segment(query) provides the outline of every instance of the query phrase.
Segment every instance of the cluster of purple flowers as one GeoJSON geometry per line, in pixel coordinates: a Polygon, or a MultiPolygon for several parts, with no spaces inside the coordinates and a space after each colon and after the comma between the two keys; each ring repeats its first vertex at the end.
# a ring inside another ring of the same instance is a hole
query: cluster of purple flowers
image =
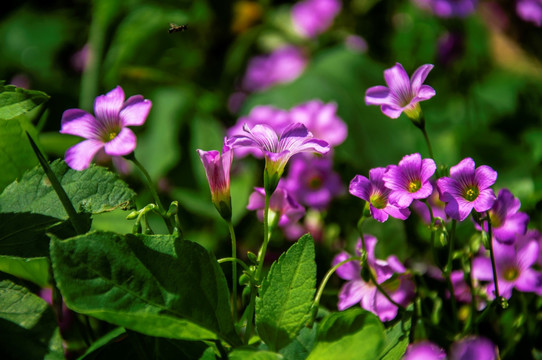
{"type": "MultiPolygon", "coordinates": [[[[449,360],[495,360],[499,359],[498,350],[492,341],[482,336],[469,336],[453,343],[450,348],[449,360]]],[[[430,341],[421,341],[409,345],[405,354],[402,360],[420,360],[424,359],[439,360],[443,360],[447,359],[445,350],[430,341]]]]}
{"type": "MultiPolygon", "coordinates": [[[[347,133],[347,126],[337,115],[337,105],[333,103],[324,103],[318,100],[313,100],[294,107],[289,110],[280,109],[270,106],[258,106],[252,109],[248,116],[242,117],[228,132],[237,158],[250,154],[256,157],[264,157],[267,163],[274,165],[267,166],[268,174],[276,180],[281,179],[277,184],[278,188],[271,198],[271,210],[280,213],[283,219],[279,224],[289,239],[297,239],[299,233],[303,231],[296,222],[305,214],[305,206],[320,210],[326,209],[333,198],[343,193],[343,187],[339,175],[333,171],[332,153],[322,157],[314,157],[310,152],[326,153],[333,147],[339,145],[345,140],[347,133]],[[281,142],[307,153],[294,156],[294,152],[283,152],[280,146],[281,142]],[[313,139],[305,144],[297,143],[297,138],[302,139],[305,135],[313,139]],[[269,136],[254,135],[254,129],[264,129],[269,136]],[[277,146],[267,146],[275,141],[275,132],[279,134],[277,146]],[[287,162],[290,162],[288,174],[282,177],[287,162]],[[246,133],[251,128],[252,135],[246,133]],[[299,217],[299,209],[304,210],[299,217]],[[291,133],[294,128],[298,134],[291,133]],[[284,206],[278,208],[279,203],[284,206]],[[291,211],[293,216],[289,216],[291,211]]],[[[256,188],[248,207],[251,210],[263,210],[262,193],[260,188],[256,188]]]]}
{"type": "MultiPolygon", "coordinates": [[[[360,262],[352,261],[340,266],[337,270],[337,275],[347,281],[341,288],[339,295],[338,309],[343,310],[359,303],[361,307],[376,314],[383,321],[389,321],[396,317],[398,309],[396,305],[391,302],[379,291],[374,283],[364,280],[361,275],[362,271],[360,262]]],[[[387,293],[393,301],[402,306],[406,306],[413,300],[415,286],[410,274],[396,256],[392,255],[385,260],[375,258],[374,250],[378,240],[373,236],[364,236],[367,249],[367,262],[370,270],[374,273],[376,281],[387,293]]],[[[333,266],[351,257],[347,252],[342,252],[333,259],[333,266]]],[[[357,256],[361,256],[362,248],[361,238],[357,244],[355,251],[357,256]]]]}
{"type": "Polygon", "coordinates": [[[436,16],[444,18],[456,17],[460,17],[462,18],[468,16],[476,10],[478,0],[413,0],[417,5],[422,8],[433,12],[436,16]]]}
{"type": "Polygon", "coordinates": [[[340,11],[342,6],[340,0],[304,0],[295,4],[292,9],[292,20],[295,29],[302,37],[313,38],[327,30],[331,25],[334,19],[340,11]]]}

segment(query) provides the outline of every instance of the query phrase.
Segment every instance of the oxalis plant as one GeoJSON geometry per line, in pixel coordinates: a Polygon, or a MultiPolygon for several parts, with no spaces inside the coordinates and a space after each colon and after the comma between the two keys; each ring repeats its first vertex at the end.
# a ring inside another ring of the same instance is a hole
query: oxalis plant
{"type": "Polygon", "coordinates": [[[5,187],[0,195],[0,356],[9,359],[264,359],[497,359],[520,353],[540,359],[540,309],[542,305],[541,232],[529,226],[529,216],[520,210],[520,201],[508,188],[495,189],[498,171],[467,156],[456,164],[443,164],[432,147],[420,102],[434,98],[436,90],[425,83],[434,65],[422,65],[410,76],[399,62],[383,72],[386,84],[367,88],[364,104],[380,106],[383,114],[391,118],[407,117],[427,147],[413,150],[393,164],[382,164],[352,178],[347,189],[358,205],[350,210],[359,220],[349,225],[357,234],[351,247],[336,246],[330,259],[319,258],[323,216],[333,198],[344,193],[340,178],[333,168],[334,149],[347,138],[346,124],[335,115],[337,104],[313,100],[287,110],[258,106],[227,131],[222,149],[190,149],[199,155],[210,188],[210,199],[229,234],[231,253],[221,257],[189,238],[199,228],[184,218],[182,201],[164,202],[156,182],[135,155],[137,143],[133,127],[143,126],[152,110],[152,101],[139,94],[128,97],[120,85],[95,99],[92,112],[67,108],[60,119],[60,133],[79,137],[62,158],[51,161],[43,154],[32,119],[42,118],[50,99],[44,92],[0,84],[0,130],[5,172],[17,176],[0,176],[5,187]],[[424,224],[426,256],[422,259],[401,259],[395,254],[383,256],[378,245],[388,241],[369,232],[391,218],[405,222],[415,216],[424,224]],[[237,238],[236,231],[247,224],[235,222],[230,179],[239,175],[231,166],[242,166],[249,155],[261,159],[263,172],[245,206],[262,224],[257,233],[242,233],[254,239],[237,238]],[[124,177],[92,162],[104,156],[112,158],[119,171],[129,163],[149,196],[143,204],[124,177]],[[99,214],[119,210],[132,225],[132,232],[96,230],[91,226],[99,214]],[[271,252],[273,237],[280,232],[293,242],[280,254],[271,252]],[[317,210],[307,214],[303,205],[317,210]]]}

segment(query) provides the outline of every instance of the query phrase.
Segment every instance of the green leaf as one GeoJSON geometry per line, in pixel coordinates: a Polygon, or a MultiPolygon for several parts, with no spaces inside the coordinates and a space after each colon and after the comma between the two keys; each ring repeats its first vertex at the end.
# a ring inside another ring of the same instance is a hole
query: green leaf
{"type": "MultiPolygon", "coordinates": [[[[69,168],[66,163],[60,160],[55,160],[50,165],[75,208],[79,212],[91,213],[95,214],[120,208],[126,209],[133,208],[135,195],[134,191],[129,188],[127,184],[105,168],[94,165],[83,171],[77,171],[69,168]]],[[[0,195],[0,212],[30,212],[60,219],[67,219],[68,217],[48,179],[41,167],[37,167],[25,173],[21,179],[10,184],[0,195]]]]}
{"type": "Polygon", "coordinates": [[[25,213],[0,213],[0,255],[4,255],[28,258],[37,257],[47,257],[49,253],[49,238],[45,233],[53,225],[59,223],[58,219],[52,217],[39,214],[25,213]]]}
{"type": "Polygon", "coordinates": [[[51,242],[51,258],[54,277],[68,307],[76,311],[144,334],[175,339],[197,340],[222,339],[232,344],[239,344],[229,307],[229,292],[225,278],[214,256],[198,244],[186,240],[181,242],[171,235],[120,235],[108,232],[94,232],[62,241],[54,237],[51,242]]]}
{"type": "Polygon", "coordinates": [[[22,279],[30,281],[39,286],[44,287],[50,284],[49,273],[49,261],[47,257],[26,258],[7,256],[0,256],[0,271],[22,279]]]}
{"type": "Polygon", "coordinates": [[[228,357],[231,360],[281,360],[285,358],[281,355],[273,352],[267,351],[251,348],[238,348],[231,352],[228,357]]]}
{"type": "Polygon", "coordinates": [[[314,242],[310,235],[306,234],[273,264],[267,276],[263,282],[256,303],[256,324],[259,336],[272,350],[278,350],[285,346],[294,339],[307,320],[315,292],[316,272],[314,242]]]}
{"type": "Polygon", "coordinates": [[[6,85],[0,84],[0,121],[5,120],[11,120],[33,110],[49,100],[49,96],[41,91],[29,90],[18,88],[12,85],[6,85]]]}
{"type": "Polygon", "coordinates": [[[15,178],[21,178],[23,174],[26,170],[35,166],[38,161],[25,135],[25,130],[31,130],[32,125],[24,121],[12,120],[8,120],[4,121],[0,119],[0,166],[2,170],[0,173],[0,191],[12,182],[15,178]]]}
{"type": "Polygon", "coordinates": [[[340,360],[378,359],[384,344],[384,328],[378,317],[371,313],[359,308],[352,308],[344,311],[331,314],[322,321],[318,330],[317,343],[308,357],[307,360],[331,359],[336,358],[340,354],[340,360]]]}
{"type": "Polygon", "coordinates": [[[123,327],[119,327],[112,330],[97,340],[87,349],[85,353],[78,358],[78,360],[87,360],[94,359],[98,354],[101,351],[109,344],[117,341],[121,338],[126,336],[126,331],[123,327]]]}
{"type": "Polygon", "coordinates": [[[409,343],[409,337],[411,326],[411,313],[407,313],[403,319],[399,321],[392,327],[386,329],[385,334],[385,344],[380,356],[379,360],[401,360],[409,343]]]}
{"type": "Polygon", "coordinates": [[[280,350],[280,354],[282,354],[285,359],[306,359],[308,355],[311,351],[314,346],[316,340],[317,332],[317,326],[313,326],[312,329],[306,328],[301,329],[299,334],[292,342],[282,349],[280,350]]]}
{"type": "Polygon", "coordinates": [[[8,279],[1,279],[0,284],[0,334],[0,358],[20,359],[24,360],[45,359],[55,360],[65,358],[60,334],[52,308],[42,299],[32,293],[24,287],[19,285],[8,279]]]}

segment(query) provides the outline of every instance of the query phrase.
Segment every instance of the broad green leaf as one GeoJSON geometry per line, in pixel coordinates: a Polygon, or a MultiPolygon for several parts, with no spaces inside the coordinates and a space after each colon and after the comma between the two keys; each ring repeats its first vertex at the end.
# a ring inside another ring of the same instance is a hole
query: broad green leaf
{"type": "Polygon", "coordinates": [[[385,344],[380,356],[379,360],[401,360],[409,343],[409,337],[411,326],[411,313],[405,314],[404,318],[396,323],[393,327],[387,328],[385,331],[385,344]]]}
{"type": "Polygon", "coordinates": [[[6,85],[0,84],[0,121],[14,119],[31,111],[49,100],[49,96],[41,91],[29,90],[18,88],[12,85],[6,85]]]}
{"type": "MultiPolygon", "coordinates": [[[[75,208],[78,212],[93,213],[99,213],[120,208],[126,209],[132,208],[135,195],[134,191],[129,188],[127,184],[105,168],[94,165],[83,171],[77,171],[69,168],[66,163],[60,160],[55,160],[50,165],[75,208]]],[[[41,168],[39,165],[26,173],[21,179],[10,184],[0,195],[0,212],[30,212],[49,216],[61,219],[67,219],[68,217],[48,179],[41,168]]]]}
{"type": "Polygon", "coordinates": [[[200,245],[187,240],[181,241],[170,235],[153,236],[141,235],[120,235],[109,232],[94,232],[62,241],[54,237],[51,242],[51,259],[55,279],[68,307],[74,310],[147,335],[177,339],[196,340],[223,339],[232,344],[239,344],[240,340],[236,335],[229,307],[229,292],[225,278],[214,257],[200,245]]]}
{"type": "Polygon", "coordinates": [[[256,303],[256,325],[259,336],[272,350],[281,349],[294,339],[307,320],[315,292],[316,276],[316,269],[314,243],[310,235],[306,234],[274,263],[262,284],[256,303]]]}
{"type": "Polygon", "coordinates": [[[0,271],[14,276],[23,279],[30,281],[39,286],[44,287],[50,284],[49,273],[49,262],[48,258],[44,257],[27,258],[7,256],[0,256],[0,271]]]}
{"type": "Polygon", "coordinates": [[[22,177],[24,172],[28,169],[34,167],[38,162],[25,134],[25,130],[31,130],[32,125],[24,121],[12,120],[0,120],[0,166],[2,170],[0,173],[0,191],[8,185],[14,180],[22,177]]]}
{"type": "Polygon", "coordinates": [[[299,335],[289,344],[285,347],[280,350],[280,354],[284,356],[285,359],[305,359],[311,351],[314,346],[317,334],[317,326],[313,326],[312,329],[306,328],[301,329],[299,335]]]}
{"type": "Polygon", "coordinates": [[[0,335],[0,358],[29,360],[42,359],[54,360],[59,359],[64,359],[64,353],[62,345],[62,341],[53,310],[45,301],[32,293],[24,287],[19,285],[8,279],[1,279],[0,284],[0,335]]]}
{"type": "Polygon", "coordinates": [[[231,360],[281,360],[285,358],[281,355],[270,351],[261,350],[252,348],[238,348],[231,352],[227,357],[231,360]]]}
{"type": "Polygon", "coordinates": [[[25,213],[0,213],[0,255],[6,255],[26,258],[41,257],[47,257],[49,253],[49,237],[44,233],[55,224],[59,223],[58,219],[52,217],[39,214],[25,213]]]}
{"type": "Polygon", "coordinates": [[[310,360],[326,360],[340,358],[341,360],[378,359],[384,345],[385,338],[383,325],[375,315],[359,308],[352,308],[341,312],[333,313],[324,319],[321,323],[318,330],[317,342],[307,359],[310,360]]]}

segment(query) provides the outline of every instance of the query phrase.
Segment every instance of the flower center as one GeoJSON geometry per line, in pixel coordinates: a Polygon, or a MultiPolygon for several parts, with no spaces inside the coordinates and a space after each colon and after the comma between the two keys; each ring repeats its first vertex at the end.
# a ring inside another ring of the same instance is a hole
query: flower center
{"type": "Polygon", "coordinates": [[[323,182],[321,177],[317,175],[311,177],[308,182],[308,187],[311,189],[316,190],[321,188],[323,182]]]}
{"type": "Polygon", "coordinates": [[[410,193],[414,193],[418,191],[421,187],[421,183],[420,180],[416,179],[409,182],[408,186],[408,190],[410,193]]]}
{"type": "Polygon", "coordinates": [[[374,207],[378,209],[382,209],[386,207],[387,205],[387,198],[378,193],[375,193],[370,196],[370,202],[374,207]]]}
{"type": "Polygon", "coordinates": [[[512,267],[505,270],[503,274],[503,278],[507,281],[512,281],[516,279],[519,275],[519,271],[515,268],[512,267]]]}
{"type": "Polygon", "coordinates": [[[117,132],[109,132],[108,137],[109,141],[113,140],[118,134],[117,132]]]}
{"type": "Polygon", "coordinates": [[[475,186],[474,186],[467,188],[463,195],[464,198],[468,201],[473,201],[478,197],[479,193],[479,191],[477,187],[475,186]]]}

